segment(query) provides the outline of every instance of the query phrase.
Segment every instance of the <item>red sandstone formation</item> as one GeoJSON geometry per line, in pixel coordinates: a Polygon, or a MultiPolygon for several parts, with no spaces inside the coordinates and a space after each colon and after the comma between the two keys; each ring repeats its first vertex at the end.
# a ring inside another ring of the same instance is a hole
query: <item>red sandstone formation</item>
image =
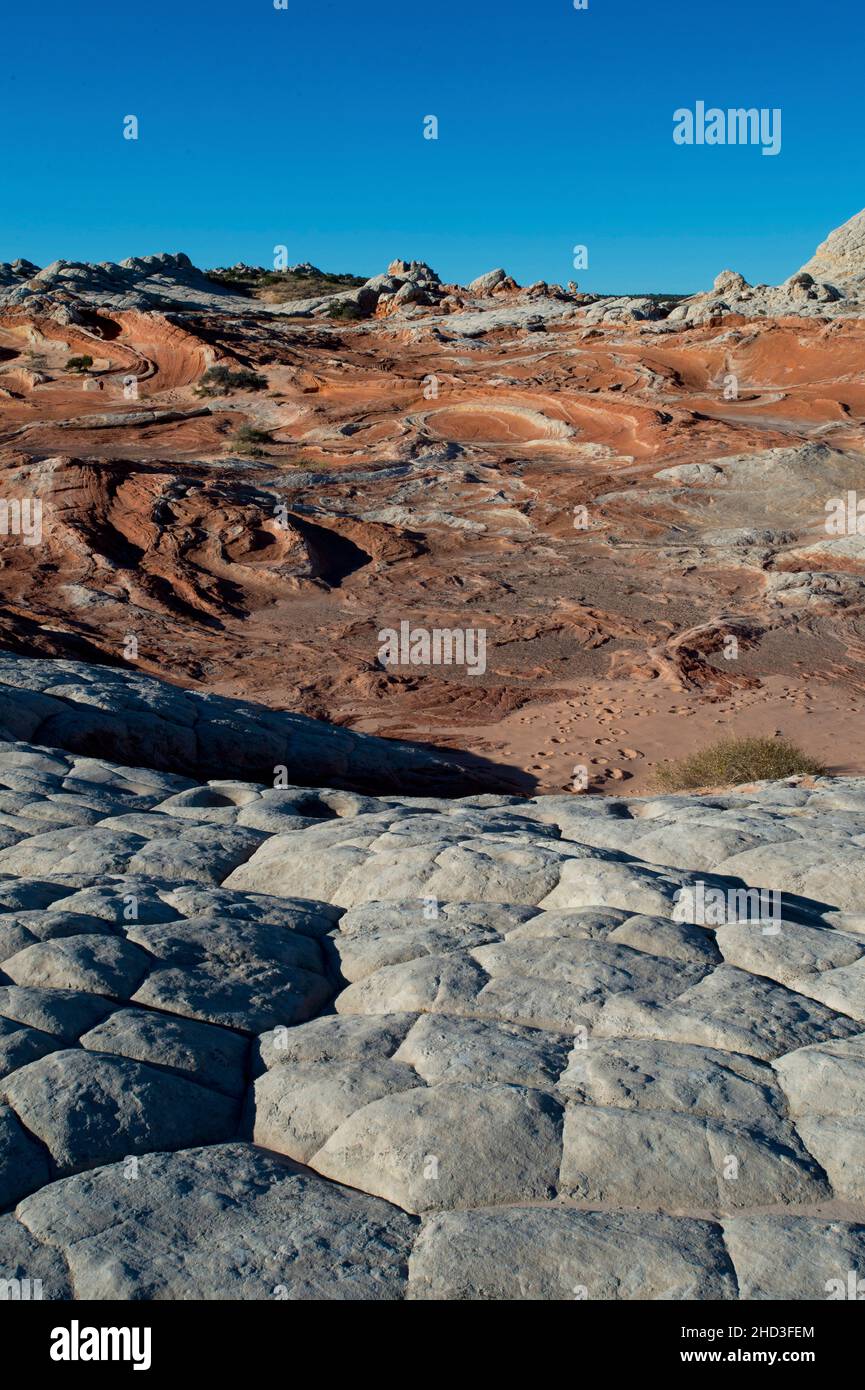
{"type": "Polygon", "coordinates": [[[7,304],[0,317],[0,497],[42,501],[42,543],[9,533],[0,543],[0,649],[134,665],[183,685],[249,697],[369,731],[466,747],[553,788],[569,786],[574,766],[586,765],[597,788],[628,779],[641,789],[653,763],[725,730],[780,731],[798,737],[837,770],[865,771],[865,753],[845,736],[865,697],[865,537],[827,533],[826,504],[862,486],[865,322],[854,315],[756,319],[724,314],[707,322],[587,321],[583,296],[552,290],[530,296],[496,273],[485,297],[425,280],[428,302],[387,289],[377,315],[360,321],[292,316],[289,305],[117,310],[91,306],[62,323],[50,304],[7,304]],[[378,632],[404,621],[427,628],[483,627],[487,635],[486,670],[381,665],[378,632]],[[214,364],[261,374],[267,389],[201,394],[202,376],[214,364]],[[70,357],[93,358],[85,372],[68,369],[70,357]]]}

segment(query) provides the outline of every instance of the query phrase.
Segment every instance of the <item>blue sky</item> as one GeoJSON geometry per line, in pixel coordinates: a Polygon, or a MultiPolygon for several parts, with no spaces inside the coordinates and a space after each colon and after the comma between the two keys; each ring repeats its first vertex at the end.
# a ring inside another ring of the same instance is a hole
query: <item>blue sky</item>
{"type": "Polygon", "coordinates": [[[778,281],[798,267],[830,229],[865,206],[865,126],[858,73],[865,71],[865,33],[860,0],[734,0],[709,6],[694,0],[594,0],[581,12],[568,0],[294,0],[281,12],[268,0],[225,0],[15,4],[4,15],[4,80],[0,86],[0,260],[111,259],[163,250],[185,250],[198,264],[271,263],[275,244],[287,244],[291,261],[310,260],[327,269],[376,274],[395,256],[428,260],[445,279],[465,280],[501,263],[521,281],[577,279],[587,290],[682,292],[706,287],[721,268],[737,268],[751,280],[778,281]],[[749,146],[675,146],[673,111],[701,100],[710,105],[782,108],[783,144],[776,158],[749,146]],[[572,247],[589,247],[589,270],[573,271],[572,247]],[[139,117],[139,140],[122,139],[123,117],[139,117]],[[438,116],[439,140],[423,139],[423,117],[438,116]]]}

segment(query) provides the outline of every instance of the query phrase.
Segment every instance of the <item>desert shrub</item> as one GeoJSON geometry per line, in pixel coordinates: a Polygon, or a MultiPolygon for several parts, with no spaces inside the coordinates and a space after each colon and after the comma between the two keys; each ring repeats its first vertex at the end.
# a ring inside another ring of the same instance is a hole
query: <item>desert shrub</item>
{"type": "Polygon", "coordinates": [[[349,300],[338,300],[329,306],[327,312],[329,317],[348,321],[361,320],[364,316],[357,304],[353,301],[349,300]]]}
{"type": "Polygon", "coordinates": [[[671,792],[692,790],[704,787],[733,786],[754,781],[773,780],[801,774],[822,775],[826,772],[825,766],[805,753],[793,743],[785,739],[766,737],[744,737],[722,740],[692,754],[660,765],[655,774],[660,789],[671,792]]]}
{"type": "Polygon", "coordinates": [[[259,391],[267,389],[267,378],[252,370],[244,368],[233,370],[223,365],[209,367],[202,376],[195,393],[201,396],[223,396],[239,390],[259,391]]]}
{"type": "Polygon", "coordinates": [[[66,367],[67,370],[81,372],[88,370],[93,364],[93,357],[85,354],[71,357],[67,360],[66,367]]]}
{"type": "Polygon", "coordinates": [[[262,456],[264,451],[260,446],[273,443],[271,434],[267,431],[248,425],[241,425],[231,438],[230,443],[235,452],[246,454],[256,457],[262,456]]]}

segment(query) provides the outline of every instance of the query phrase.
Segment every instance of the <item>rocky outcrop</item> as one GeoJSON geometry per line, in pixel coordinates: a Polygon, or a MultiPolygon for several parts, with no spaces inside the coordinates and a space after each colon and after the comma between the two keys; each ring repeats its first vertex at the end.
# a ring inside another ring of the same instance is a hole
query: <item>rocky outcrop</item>
{"type": "Polygon", "coordinates": [[[582,320],[587,324],[606,322],[612,323],[630,320],[639,321],[656,321],[668,317],[670,305],[661,303],[649,297],[617,296],[607,296],[595,300],[582,314],[582,320]]]}
{"type": "MultiPolygon", "coordinates": [[[[432,307],[441,304],[455,287],[444,286],[438,274],[423,261],[394,260],[385,273],[373,277],[362,285],[266,304],[241,292],[246,279],[267,274],[264,270],[238,263],[234,267],[217,269],[211,277],[195,267],[185,254],[163,254],[129,258],[119,263],[89,263],[58,261],[42,269],[25,260],[0,264],[0,310],[41,314],[63,324],[85,324],[95,308],[112,311],[145,310],[208,311],[238,314],[268,313],[296,318],[314,317],[367,318],[377,312],[383,318],[413,306],[432,307]]],[[[494,270],[472,282],[467,292],[481,300],[497,291],[518,288],[504,270],[494,270]]],[[[320,271],[308,262],[288,268],[297,280],[322,278],[320,271]]]]}
{"type": "Polygon", "coordinates": [[[593,296],[582,316],[587,324],[613,323],[625,320],[665,320],[671,325],[710,324],[732,314],[748,319],[781,317],[818,318],[865,317],[865,212],[861,212],[831,234],[809,261],[778,286],[749,284],[739,272],[725,269],[716,277],[711,290],[674,300],[655,297],[593,296]]]}
{"type": "Polygon", "coordinates": [[[807,274],[816,280],[828,282],[842,289],[849,298],[865,298],[865,211],[860,211],[839,227],[833,230],[811,258],[801,268],[799,274],[807,274]]]}
{"type": "Polygon", "coordinates": [[[4,262],[0,264],[0,290],[13,289],[29,281],[35,276],[39,274],[39,267],[30,261],[23,259],[19,259],[11,263],[4,262]]]}
{"type": "Polygon", "coordinates": [[[865,214],[863,210],[832,232],[806,263],[779,286],[751,285],[737,272],[725,270],[716,278],[712,290],[688,298],[671,310],[668,318],[673,322],[704,323],[725,314],[739,314],[746,318],[779,316],[814,317],[865,316],[865,214]]]}
{"type": "MultiPolygon", "coordinates": [[[[790,780],[700,797],[414,799],[189,778],[74,752],[74,723],[53,725],[51,748],[18,739],[0,747],[0,1278],[41,1279],[43,1299],[409,1299],[819,1299],[865,1261],[865,1176],[861,1112],[865,1086],[865,889],[859,869],[865,826],[865,779],[790,780]],[[778,892],[771,914],[753,915],[747,904],[760,889],[778,892]]],[[[112,712],[132,748],[154,705],[143,697],[112,712]]],[[[30,689],[34,708],[62,695],[68,668],[30,689]]],[[[99,682],[77,669],[78,705],[99,707],[99,682]]],[[[21,663],[20,692],[37,663],[21,663]]]]}
{"type": "Polygon", "coordinates": [[[431,306],[440,303],[445,297],[447,292],[436,272],[424,262],[415,261],[409,262],[398,259],[392,262],[384,273],[374,276],[355,289],[338,291],[303,299],[287,300],[274,307],[274,311],[294,318],[315,317],[348,317],[367,318],[377,313],[379,317],[385,317],[413,305],[431,306]]]}
{"type": "MultiPolygon", "coordinates": [[[[670,319],[674,323],[704,323],[729,313],[746,317],[862,315],[865,298],[865,211],[833,231],[809,261],[779,286],[750,285],[737,271],[722,271],[711,290],[676,301],[657,297],[580,295],[573,281],[567,293],[541,281],[522,291],[502,267],[477,276],[465,288],[443,285],[438,274],[424,262],[395,259],[384,272],[355,287],[266,305],[239,291],[245,276],[263,275],[265,271],[242,263],[214,272],[214,279],[197,269],[185,254],[166,253],[98,264],[58,261],[42,270],[26,260],[0,264],[0,309],[46,315],[63,324],[82,324],[97,306],[111,311],[167,309],[245,314],[265,312],[292,317],[385,318],[411,309],[441,306],[459,311],[461,303],[451,304],[454,294],[480,300],[509,298],[518,295],[538,298],[546,308],[559,304],[556,317],[567,317],[575,304],[583,306],[587,324],[670,319]]],[[[299,280],[322,276],[316,267],[307,262],[288,268],[299,280]]]]}
{"type": "Polygon", "coordinates": [[[240,295],[210,280],[182,253],[174,254],[163,253],[144,257],[131,257],[119,263],[107,262],[96,264],[59,260],[41,270],[24,260],[0,267],[0,309],[25,309],[30,313],[62,311],[64,305],[72,314],[72,321],[79,319],[81,308],[103,308],[116,311],[174,308],[189,309],[207,308],[227,312],[241,312],[250,306],[240,295]]]}
{"type": "Polygon", "coordinates": [[[495,774],[478,763],[476,771],[434,750],[360,734],[299,715],[177,688],[160,681],[115,667],[92,667],[82,663],[26,661],[0,654],[0,735],[60,745],[81,753],[111,752],[117,761],[201,777],[219,774],[251,780],[273,777],[280,766],[291,783],[317,785],[324,779],[333,787],[401,790],[456,795],[495,781],[495,774]]]}
{"type": "Polygon", "coordinates": [[[716,279],[712,290],[686,299],[671,309],[667,317],[670,323],[704,323],[729,315],[740,315],[746,318],[787,317],[801,317],[805,318],[843,313],[852,316],[861,315],[865,310],[855,295],[848,296],[834,285],[817,281],[803,269],[776,287],[765,285],[750,286],[741,274],[730,271],[721,272],[716,279]]]}
{"type": "Polygon", "coordinates": [[[466,288],[469,293],[477,296],[484,297],[491,293],[495,288],[508,279],[507,273],[504,269],[498,268],[481,275],[469,283],[466,288]]]}

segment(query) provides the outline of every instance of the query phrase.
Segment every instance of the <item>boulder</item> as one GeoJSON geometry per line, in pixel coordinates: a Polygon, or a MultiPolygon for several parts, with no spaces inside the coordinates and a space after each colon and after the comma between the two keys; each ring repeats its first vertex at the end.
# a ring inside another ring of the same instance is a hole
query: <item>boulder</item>
{"type": "Polygon", "coordinates": [[[416,1230],[416,1220],[384,1202],[328,1183],[275,1156],[240,1142],[145,1156],[138,1161],[135,1181],[129,1181],[127,1163],[109,1164],[90,1174],[55,1181],[18,1208],[19,1219],[40,1250],[60,1250],[67,1261],[77,1298],[87,1300],[366,1300],[390,1300],[402,1297],[407,1281],[407,1257],[416,1230]]]}
{"type": "Polygon", "coordinates": [[[57,1174],[75,1172],[132,1155],[164,1149],[175,1149],[232,1138],[237,1130],[237,1105],[233,1100],[160,1069],[123,1058],[99,1055],[86,1051],[66,1050],[52,1053],[19,1069],[0,1084],[0,1093],[31,1136],[38,1138],[48,1151],[57,1174]]]}
{"type": "Polygon", "coordinates": [[[550,1095],[524,1087],[453,1082],[391,1094],[362,1107],[337,1128],[320,1150],[309,1158],[310,1166],[325,1176],[383,1197],[410,1212],[456,1207],[493,1206],[549,1198],[556,1192],[562,1149],[562,1106],[550,1095]]]}
{"type": "Polygon", "coordinates": [[[657,1214],[581,1212],[565,1208],[517,1207],[495,1211],[459,1211],[440,1213],[428,1218],[410,1256],[410,1299],[460,1300],[616,1300],[687,1299],[732,1300],[737,1297],[736,1278],[718,1226],[706,1221],[688,1221],[657,1214]]]}
{"type": "Polygon", "coordinates": [[[481,275],[469,283],[466,288],[469,293],[480,297],[484,297],[490,294],[502,282],[507,279],[507,273],[502,267],[481,275]]]}

